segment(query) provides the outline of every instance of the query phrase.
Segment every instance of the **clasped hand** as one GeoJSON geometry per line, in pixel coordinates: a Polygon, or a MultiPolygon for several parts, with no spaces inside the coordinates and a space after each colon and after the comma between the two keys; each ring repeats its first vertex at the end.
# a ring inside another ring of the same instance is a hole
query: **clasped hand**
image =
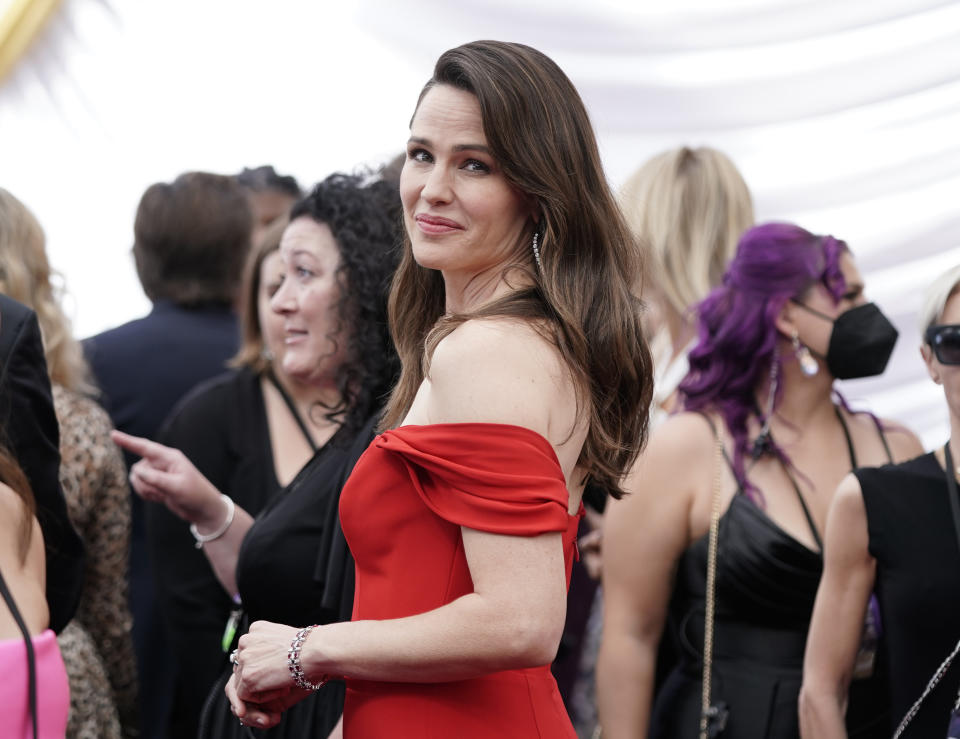
{"type": "Polygon", "coordinates": [[[288,665],[288,650],[299,629],[264,621],[257,621],[252,624],[248,633],[240,637],[233,674],[225,686],[225,692],[231,705],[232,712],[246,724],[266,728],[278,725],[283,711],[312,693],[295,687],[288,665]]]}

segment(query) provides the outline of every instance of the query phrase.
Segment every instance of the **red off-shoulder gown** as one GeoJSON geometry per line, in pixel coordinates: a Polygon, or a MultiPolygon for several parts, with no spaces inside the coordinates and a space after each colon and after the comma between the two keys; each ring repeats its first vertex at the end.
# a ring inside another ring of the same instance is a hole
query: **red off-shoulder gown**
{"type": "MultiPolygon", "coordinates": [[[[547,532],[562,532],[568,585],[579,516],[567,513],[568,493],[560,466],[551,444],[536,432],[516,426],[483,422],[400,427],[377,436],[358,462],[342,492],[340,510],[342,526],[357,565],[353,620],[400,618],[432,610],[474,591],[463,547],[460,526],[499,534],[531,536],[547,532]]],[[[470,679],[444,683],[405,683],[348,679],[344,718],[344,739],[471,739],[483,737],[560,739],[576,737],[547,664],[537,667],[497,672],[470,679]]]]}

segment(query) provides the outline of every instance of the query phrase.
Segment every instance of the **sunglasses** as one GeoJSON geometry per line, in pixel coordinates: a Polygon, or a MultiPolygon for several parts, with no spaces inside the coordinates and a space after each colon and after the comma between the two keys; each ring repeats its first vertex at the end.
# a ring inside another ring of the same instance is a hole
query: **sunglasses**
{"type": "Polygon", "coordinates": [[[960,324],[931,325],[926,331],[924,337],[926,342],[931,348],[938,361],[944,365],[960,365],[960,324]]]}

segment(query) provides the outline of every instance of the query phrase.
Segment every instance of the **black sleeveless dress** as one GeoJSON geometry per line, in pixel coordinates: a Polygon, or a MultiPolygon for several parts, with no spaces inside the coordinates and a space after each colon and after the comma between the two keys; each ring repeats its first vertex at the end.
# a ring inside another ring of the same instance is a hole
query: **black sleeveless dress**
{"type": "MultiPolygon", "coordinates": [[[[811,549],[786,533],[739,489],[719,521],[712,692],[714,701],[723,700],[730,709],[724,739],[795,739],[799,738],[798,703],[807,633],[823,565],[821,552],[811,549]]],[[[703,536],[686,549],[679,561],[674,591],[669,607],[667,637],[673,641],[679,659],[654,700],[649,736],[653,739],[697,739],[701,706],[702,664],[708,535],[703,536]]],[[[887,715],[877,715],[879,678],[870,678],[853,688],[848,719],[850,738],[889,737],[887,715]]],[[[799,499],[816,542],[822,541],[801,495],[799,499]]],[[[852,466],[857,464],[848,430],[838,412],[847,438],[852,466]]]]}
{"type": "MultiPolygon", "coordinates": [[[[945,474],[932,452],[901,464],[855,471],[861,486],[867,517],[870,553],[876,560],[876,592],[885,629],[880,652],[889,665],[888,692],[893,720],[890,733],[918,697],[937,668],[952,651],[960,636],[960,553],[952,517],[945,474]]],[[[925,701],[904,734],[904,739],[925,739],[945,736],[949,715],[960,684],[960,660],[959,656],[925,701]]]]}

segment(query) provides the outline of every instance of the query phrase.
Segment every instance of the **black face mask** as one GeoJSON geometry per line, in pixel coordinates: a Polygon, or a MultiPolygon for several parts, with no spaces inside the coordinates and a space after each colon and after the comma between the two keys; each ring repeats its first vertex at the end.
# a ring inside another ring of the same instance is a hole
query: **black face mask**
{"type": "Polygon", "coordinates": [[[897,330],[873,302],[854,307],[842,313],[835,319],[798,301],[793,301],[800,307],[815,315],[833,323],[827,354],[824,359],[831,374],[838,379],[854,379],[881,375],[885,369],[898,337],[897,330]]]}

